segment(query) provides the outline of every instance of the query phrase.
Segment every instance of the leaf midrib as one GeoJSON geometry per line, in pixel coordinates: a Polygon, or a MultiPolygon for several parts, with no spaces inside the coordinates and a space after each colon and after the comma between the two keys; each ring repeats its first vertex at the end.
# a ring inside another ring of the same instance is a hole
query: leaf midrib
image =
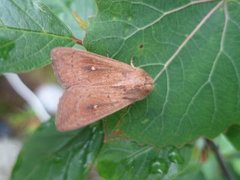
{"type": "Polygon", "coordinates": [[[60,35],[49,32],[43,31],[45,32],[39,31],[28,29],[18,28],[14,27],[0,26],[0,32],[1,30],[2,29],[11,31],[15,31],[23,33],[28,33],[41,35],[45,36],[49,36],[62,39],[72,40],[72,36],[68,36],[60,35]]]}

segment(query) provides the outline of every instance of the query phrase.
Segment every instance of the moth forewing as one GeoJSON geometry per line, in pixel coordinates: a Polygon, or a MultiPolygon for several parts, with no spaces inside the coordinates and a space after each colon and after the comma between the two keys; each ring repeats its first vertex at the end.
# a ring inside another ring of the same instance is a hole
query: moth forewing
{"type": "Polygon", "coordinates": [[[61,131],[71,130],[82,127],[101,119],[137,101],[142,99],[150,93],[153,88],[153,79],[142,69],[133,67],[127,64],[102,56],[92,53],[78,50],[71,48],[54,48],[51,53],[53,69],[59,81],[66,89],[59,103],[58,108],[56,122],[57,128],[61,131]]]}

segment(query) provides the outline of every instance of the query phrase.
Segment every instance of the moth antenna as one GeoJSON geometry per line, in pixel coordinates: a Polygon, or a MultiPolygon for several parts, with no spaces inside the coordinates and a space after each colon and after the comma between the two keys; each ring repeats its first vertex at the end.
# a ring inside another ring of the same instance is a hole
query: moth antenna
{"type": "Polygon", "coordinates": [[[131,58],[130,63],[133,68],[137,68],[134,66],[133,59],[133,58],[131,58]]]}

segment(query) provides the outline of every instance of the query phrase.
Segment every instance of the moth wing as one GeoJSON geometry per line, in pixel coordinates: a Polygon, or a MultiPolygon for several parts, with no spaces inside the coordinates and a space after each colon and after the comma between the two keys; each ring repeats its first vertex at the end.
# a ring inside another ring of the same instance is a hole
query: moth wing
{"type": "Polygon", "coordinates": [[[124,92],[120,89],[116,91],[114,88],[108,87],[96,88],[92,87],[88,88],[77,86],[73,86],[65,91],[59,102],[57,115],[56,122],[57,129],[61,131],[65,131],[79,128],[87,125],[103,118],[127,106],[134,101],[130,99],[125,96],[124,92]]]}
{"type": "Polygon", "coordinates": [[[92,53],[78,50],[73,48],[54,48],[51,52],[52,61],[54,71],[59,80],[64,87],[70,87],[74,85],[97,86],[113,85],[117,83],[125,82],[126,79],[129,79],[130,75],[134,72],[134,68],[127,64],[105,57],[92,53]]]}

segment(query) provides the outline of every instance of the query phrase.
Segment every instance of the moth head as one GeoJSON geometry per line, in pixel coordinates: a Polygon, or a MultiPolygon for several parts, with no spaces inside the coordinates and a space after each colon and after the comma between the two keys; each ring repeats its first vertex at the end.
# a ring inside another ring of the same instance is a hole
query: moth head
{"type": "Polygon", "coordinates": [[[131,74],[131,78],[128,78],[132,80],[131,82],[130,80],[131,84],[128,89],[127,92],[129,99],[135,99],[135,101],[140,100],[144,98],[153,90],[154,86],[154,82],[150,75],[147,74],[143,69],[137,68],[136,69],[134,73],[135,74],[131,74]],[[135,83],[132,83],[133,82],[135,83]]]}
{"type": "Polygon", "coordinates": [[[150,75],[146,73],[143,69],[138,68],[138,69],[140,80],[144,86],[146,90],[150,91],[149,92],[153,89],[154,83],[154,82],[150,75]]]}

